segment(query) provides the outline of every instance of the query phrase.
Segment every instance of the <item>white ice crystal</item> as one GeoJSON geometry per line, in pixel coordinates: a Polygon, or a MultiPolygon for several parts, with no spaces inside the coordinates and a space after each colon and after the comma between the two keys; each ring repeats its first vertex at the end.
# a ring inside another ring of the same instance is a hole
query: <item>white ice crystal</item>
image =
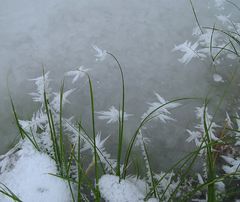
{"type": "Polygon", "coordinates": [[[44,89],[47,97],[47,99],[50,92],[51,92],[51,88],[49,87],[49,83],[50,81],[48,77],[50,72],[48,72],[46,73],[42,76],[32,79],[30,79],[30,81],[34,81],[36,86],[37,86],[37,92],[33,92],[29,94],[31,95],[34,102],[37,102],[44,103],[44,89]]]}
{"type": "Polygon", "coordinates": [[[236,134],[235,137],[236,137],[236,141],[235,145],[238,146],[240,145],[240,133],[238,132],[240,129],[240,121],[239,116],[240,115],[236,114],[236,118],[237,116],[236,120],[237,126],[238,128],[235,134],[236,134]]]}
{"type": "Polygon", "coordinates": [[[99,48],[95,45],[92,46],[97,53],[95,56],[96,56],[96,61],[101,61],[105,60],[105,59],[107,55],[107,51],[105,50],[103,50],[99,48]]]}
{"type": "MultiPolygon", "coordinates": [[[[55,110],[58,112],[60,111],[60,97],[61,97],[60,93],[53,93],[54,95],[54,97],[51,102],[51,105],[54,109],[55,110]]],[[[76,90],[74,89],[70,89],[70,90],[65,91],[67,92],[63,92],[62,97],[62,106],[64,106],[67,102],[69,105],[70,101],[66,98],[70,95],[76,90]]]]}
{"type": "Polygon", "coordinates": [[[205,57],[205,55],[201,53],[200,54],[197,50],[197,48],[199,44],[200,43],[196,42],[192,45],[191,42],[185,41],[184,43],[174,47],[173,51],[180,51],[185,53],[183,57],[180,59],[178,60],[182,63],[186,64],[190,62],[193,58],[198,57],[205,57]]]}
{"type": "Polygon", "coordinates": [[[224,9],[224,6],[225,0],[214,0],[215,2],[215,6],[220,9],[224,9]]]}
{"type": "Polygon", "coordinates": [[[168,101],[166,100],[157,93],[155,93],[156,98],[157,96],[158,102],[147,103],[150,105],[150,106],[147,111],[147,112],[143,114],[141,118],[144,119],[149,115],[151,116],[149,117],[154,117],[154,119],[158,119],[164,123],[165,123],[169,120],[175,120],[169,116],[171,114],[169,110],[173,109],[179,106],[180,106],[180,104],[175,102],[168,103],[168,101]],[[155,109],[156,111],[153,113],[152,113],[155,109]],[[167,103],[169,104],[166,104],[167,103]],[[157,109],[158,108],[160,109],[157,109]]]}
{"type": "Polygon", "coordinates": [[[110,159],[111,155],[108,153],[107,152],[104,146],[104,144],[109,137],[109,136],[102,140],[101,139],[101,133],[98,133],[96,136],[95,140],[97,149],[97,152],[101,162],[103,163],[107,171],[112,172],[114,168],[115,170],[116,164],[116,160],[114,159],[110,159]]]}
{"type": "Polygon", "coordinates": [[[42,131],[44,128],[45,123],[46,125],[47,119],[47,115],[41,110],[43,109],[39,109],[36,113],[33,114],[31,121],[23,120],[19,120],[19,122],[21,126],[26,132],[31,133],[35,133],[39,127],[42,131]]]}
{"type": "MultiPolygon", "coordinates": [[[[95,112],[98,114],[98,118],[101,120],[108,120],[107,123],[107,124],[112,123],[118,122],[119,118],[120,116],[121,118],[122,112],[118,110],[113,106],[112,105],[109,109],[109,111],[103,111],[95,112]]],[[[124,120],[128,120],[128,117],[133,115],[131,114],[127,114],[125,111],[124,114],[124,120]]]]}
{"type": "Polygon", "coordinates": [[[225,122],[226,120],[227,127],[232,128],[233,128],[233,124],[230,117],[228,113],[226,111],[226,117],[225,122]]]}
{"type": "Polygon", "coordinates": [[[200,30],[199,26],[197,26],[193,28],[192,35],[195,36],[199,36],[201,34],[201,30],[200,30]]]}
{"type": "Polygon", "coordinates": [[[202,133],[198,131],[191,131],[187,129],[188,134],[189,132],[189,136],[186,140],[187,142],[191,142],[194,141],[197,146],[201,145],[200,144],[200,140],[202,136],[202,133]]]}
{"type": "Polygon", "coordinates": [[[229,19],[231,15],[226,15],[228,16],[224,15],[220,15],[216,16],[219,21],[224,25],[228,24],[232,21],[229,19]]]}
{"type": "MultiPolygon", "coordinates": [[[[228,165],[223,165],[223,167],[222,167],[225,173],[230,174],[232,174],[238,172],[240,172],[240,158],[234,158],[227,156],[222,155],[221,157],[226,161],[226,163],[230,164],[228,165]]],[[[236,175],[239,179],[239,174],[239,173],[238,174],[238,175],[236,175]]]]}
{"type": "MultiPolygon", "coordinates": [[[[211,139],[215,141],[220,139],[215,136],[215,130],[218,126],[219,127],[216,123],[212,121],[212,117],[213,118],[208,112],[208,110],[206,107],[205,112],[205,121],[208,128],[208,133],[211,139]]],[[[203,134],[205,133],[204,122],[204,107],[197,107],[196,110],[196,115],[199,120],[200,118],[200,124],[199,124],[195,127],[200,130],[203,134]]]]}
{"type": "Polygon", "coordinates": [[[224,81],[221,75],[215,73],[214,75],[213,73],[213,80],[216,82],[224,82],[224,81]]]}
{"type": "Polygon", "coordinates": [[[66,72],[65,75],[68,76],[73,77],[72,83],[75,83],[78,79],[83,77],[85,76],[85,72],[88,72],[89,70],[90,69],[86,69],[84,66],[80,66],[77,70],[74,70],[66,72]]]}

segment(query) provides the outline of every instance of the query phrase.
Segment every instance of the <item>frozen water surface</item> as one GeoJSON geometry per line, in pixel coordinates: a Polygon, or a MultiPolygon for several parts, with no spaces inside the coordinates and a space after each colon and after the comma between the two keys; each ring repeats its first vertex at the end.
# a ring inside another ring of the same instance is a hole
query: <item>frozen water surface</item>
{"type": "MultiPolygon", "coordinates": [[[[28,94],[33,91],[32,82],[26,80],[42,74],[42,67],[51,72],[52,84],[57,88],[65,72],[78,68],[82,65],[88,68],[93,80],[97,111],[109,109],[113,105],[118,107],[120,100],[120,76],[115,63],[110,57],[101,63],[95,61],[93,45],[95,44],[104,49],[116,55],[123,67],[126,83],[126,111],[134,116],[129,117],[128,125],[126,131],[126,136],[130,136],[136,127],[142,115],[148,108],[147,102],[152,102],[156,99],[154,93],[158,93],[168,100],[179,97],[205,96],[213,79],[209,69],[207,65],[199,60],[192,61],[186,65],[179,63],[178,59],[182,55],[177,52],[171,52],[174,46],[192,38],[192,29],[196,23],[188,0],[124,0],[120,1],[104,0],[71,0],[67,1],[59,0],[37,0],[33,1],[29,0],[0,0],[0,92],[1,96],[0,103],[0,118],[1,134],[0,153],[5,152],[16,136],[17,132],[12,116],[7,88],[9,86],[10,91],[21,119],[29,119],[37,106],[33,104],[31,98],[28,94]]],[[[169,163],[173,162],[189,149],[189,144],[185,143],[186,135],[186,128],[192,127],[194,118],[194,108],[192,104],[181,106],[172,116],[178,121],[165,124],[153,122],[146,135],[153,141],[149,148],[153,159],[157,159],[161,167],[165,167],[165,160],[169,163]]],[[[80,79],[74,84],[77,89],[71,99],[72,105],[65,109],[65,114],[73,114],[77,117],[83,117],[83,122],[88,123],[90,106],[88,95],[88,87],[85,79],[80,79]]],[[[201,24],[212,26],[214,22],[214,9],[212,9],[213,1],[194,2],[201,24]]],[[[108,141],[116,142],[116,135],[114,129],[100,120],[96,126],[106,135],[112,134],[108,141]]],[[[66,78],[66,89],[71,82],[66,78]]]]}

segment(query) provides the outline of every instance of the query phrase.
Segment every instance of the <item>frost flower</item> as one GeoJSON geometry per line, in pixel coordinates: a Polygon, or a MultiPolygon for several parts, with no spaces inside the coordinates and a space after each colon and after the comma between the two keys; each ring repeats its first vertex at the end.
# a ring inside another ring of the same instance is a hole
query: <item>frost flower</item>
{"type": "Polygon", "coordinates": [[[40,128],[42,131],[44,128],[45,123],[47,123],[47,116],[41,109],[39,110],[35,113],[33,115],[31,121],[19,120],[20,125],[21,125],[24,130],[30,133],[36,133],[38,128],[40,128]]]}
{"type": "Polygon", "coordinates": [[[222,22],[222,24],[227,24],[231,23],[231,20],[229,19],[230,17],[230,15],[227,16],[223,15],[219,15],[217,16],[216,16],[218,20],[222,22]]]}
{"type": "Polygon", "coordinates": [[[84,66],[80,66],[77,70],[69,71],[66,73],[64,74],[67,76],[73,77],[72,83],[74,83],[80,78],[84,77],[85,73],[85,72],[89,71],[89,69],[85,69],[84,66]]]}
{"type": "MultiPolygon", "coordinates": [[[[53,99],[51,103],[51,105],[54,109],[54,111],[55,109],[58,113],[60,109],[60,95],[61,97],[60,93],[54,93],[55,97],[53,99]]],[[[65,103],[70,103],[69,99],[68,101],[67,98],[71,93],[75,91],[75,89],[71,89],[63,93],[62,98],[62,105],[63,107],[65,103]]]]}
{"type": "MultiPolygon", "coordinates": [[[[116,168],[117,162],[116,164],[116,160],[109,158],[112,156],[108,153],[107,152],[104,146],[104,145],[106,141],[109,137],[109,136],[102,140],[101,139],[101,134],[100,132],[96,135],[95,139],[97,150],[97,152],[101,162],[103,163],[107,171],[111,172],[112,171],[116,168]]],[[[94,154],[94,151],[92,147],[92,151],[94,154]]]]}
{"type": "MultiPolygon", "coordinates": [[[[119,115],[121,118],[122,112],[118,110],[113,106],[112,105],[109,109],[109,111],[100,111],[95,113],[99,114],[98,118],[101,120],[108,120],[107,123],[107,124],[112,123],[118,122],[119,118],[119,115]]],[[[127,114],[125,111],[124,114],[124,120],[128,120],[128,117],[133,115],[131,114],[127,114]]]]}
{"type": "MultiPolygon", "coordinates": [[[[205,112],[205,121],[208,128],[208,132],[211,139],[211,140],[216,141],[220,140],[219,139],[219,138],[214,135],[215,133],[215,129],[219,127],[220,126],[216,124],[216,123],[212,121],[213,117],[208,113],[208,109],[206,107],[205,112]]],[[[196,115],[199,120],[200,118],[200,124],[198,124],[195,128],[202,132],[203,134],[205,133],[204,120],[204,107],[197,107],[196,110],[196,115]]]]}
{"type": "Polygon", "coordinates": [[[44,75],[33,79],[29,79],[30,81],[34,81],[36,86],[37,86],[37,92],[33,92],[29,94],[31,95],[34,102],[38,102],[43,103],[44,101],[44,89],[45,91],[47,96],[47,98],[51,91],[51,88],[49,88],[50,79],[49,81],[48,77],[50,72],[48,72],[44,75]]]}
{"type": "Polygon", "coordinates": [[[197,50],[198,44],[199,46],[198,42],[195,42],[192,46],[191,42],[185,41],[184,43],[174,47],[173,51],[180,51],[185,53],[183,57],[179,59],[180,62],[185,64],[189,63],[192,59],[192,58],[199,57],[205,57],[205,55],[201,53],[198,53],[197,50]]]}
{"type": "Polygon", "coordinates": [[[105,60],[105,59],[107,55],[107,51],[106,50],[102,50],[95,45],[91,46],[94,48],[97,53],[95,56],[96,56],[96,61],[101,61],[105,60]]]}
{"type": "Polygon", "coordinates": [[[155,93],[156,96],[158,100],[158,102],[148,103],[150,106],[147,111],[147,112],[143,114],[141,118],[144,119],[150,114],[152,115],[150,116],[156,118],[154,119],[159,119],[163,122],[166,123],[166,121],[171,120],[175,120],[168,115],[172,114],[168,111],[175,108],[181,105],[178,103],[168,103],[168,101],[161,97],[159,94],[155,93]],[[157,110],[153,113],[151,113],[155,110],[157,110]],[[158,110],[155,109],[159,108],[158,110]],[[169,104],[166,104],[167,103],[169,104]],[[167,105],[164,105],[165,104],[167,105]]]}
{"type": "Polygon", "coordinates": [[[225,172],[226,173],[228,174],[238,172],[240,171],[240,158],[237,158],[235,159],[231,157],[226,156],[222,155],[224,156],[220,156],[230,165],[225,165],[222,167],[225,172]]]}
{"type": "Polygon", "coordinates": [[[194,141],[197,146],[200,145],[200,142],[202,135],[203,134],[198,131],[191,131],[187,129],[187,131],[189,134],[189,136],[186,140],[188,143],[192,141],[194,141]]]}

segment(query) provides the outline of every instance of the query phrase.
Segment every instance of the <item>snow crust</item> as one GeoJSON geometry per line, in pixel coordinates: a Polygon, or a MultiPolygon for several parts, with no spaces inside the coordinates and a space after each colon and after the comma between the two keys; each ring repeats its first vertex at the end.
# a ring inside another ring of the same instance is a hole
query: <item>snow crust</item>
{"type": "Polygon", "coordinates": [[[101,194],[104,199],[109,202],[142,202],[144,198],[144,196],[140,191],[134,184],[127,180],[121,180],[119,184],[119,179],[117,176],[109,175],[104,175],[100,178],[99,182],[99,186],[101,194]]]}
{"type": "MultiPolygon", "coordinates": [[[[106,201],[111,202],[143,202],[144,200],[144,195],[139,188],[133,183],[129,180],[121,180],[119,183],[119,179],[117,176],[111,175],[106,174],[101,177],[99,181],[99,186],[101,194],[101,195],[106,201]]],[[[156,199],[152,198],[147,201],[149,201],[153,202],[157,201],[156,199]]]]}
{"type": "MultiPolygon", "coordinates": [[[[66,183],[61,179],[51,175],[48,173],[57,174],[57,169],[55,163],[48,155],[39,152],[27,141],[22,141],[5,155],[0,157],[0,182],[6,186],[16,195],[24,202],[67,202],[71,201],[69,189],[66,183]]],[[[0,202],[9,202],[13,200],[1,194],[0,195],[0,202]]]]}

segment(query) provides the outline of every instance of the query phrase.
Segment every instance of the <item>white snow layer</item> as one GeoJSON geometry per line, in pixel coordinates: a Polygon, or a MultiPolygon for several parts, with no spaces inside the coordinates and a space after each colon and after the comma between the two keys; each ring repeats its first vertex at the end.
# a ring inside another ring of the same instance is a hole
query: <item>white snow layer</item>
{"type": "MultiPolygon", "coordinates": [[[[144,195],[137,186],[128,180],[121,180],[119,183],[119,177],[112,175],[108,175],[108,174],[102,176],[99,181],[99,187],[101,194],[101,195],[106,201],[111,202],[143,202],[144,200],[144,195]]],[[[158,200],[152,198],[147,201],[151,202],[149,201],[153,202],[158,200]]]]}
{"type": "MultiPolygon", "coordinates": [[[[39,152],[27,141],[22,141],[13,149],[6,154],[0,157],[0,182],[7,186],[16,196],[20,199],[25,202],[67,202],[71,201],[69,189],[66,183],[61,179],[55,176],[49,175],[49,173],[56,174],[57,170],[55,163],[48,155],[39,152]]],[[[6,202],[13,200],[4,195],[0,194],[0,202],[6,202]]]]}

